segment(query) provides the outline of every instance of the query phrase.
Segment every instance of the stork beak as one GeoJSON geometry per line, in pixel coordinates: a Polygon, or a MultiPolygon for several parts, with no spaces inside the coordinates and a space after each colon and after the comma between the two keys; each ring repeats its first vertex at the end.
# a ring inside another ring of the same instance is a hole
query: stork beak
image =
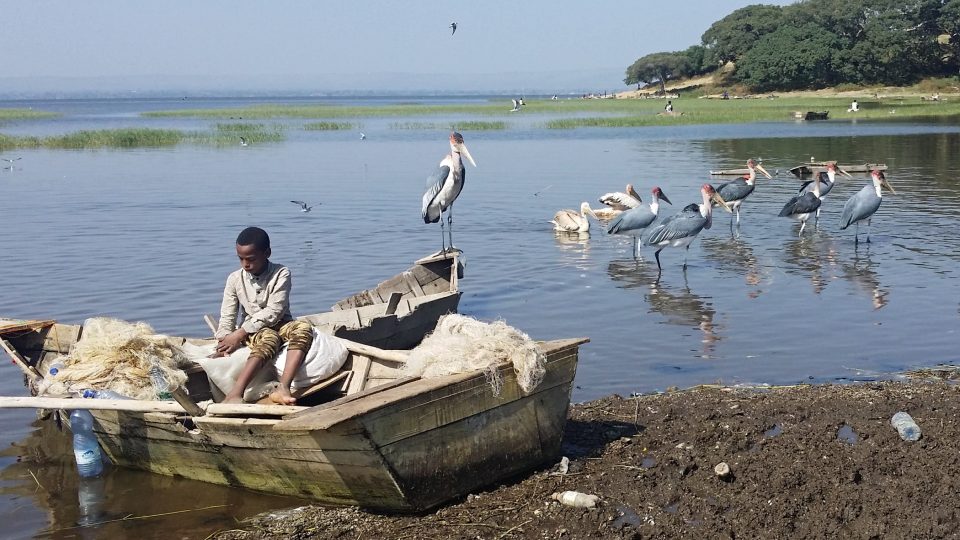
{"type": "Polygon", "coordinates": [[[475,168],[477,165],[470,153],[465,144],[462,143],[458,145],[460,151],[475,168]]]}
{"type": "Polygon", "coordinates": [[[728,212],[732,214],[732,210],[729,207],[727,202],[719,195],[720,194],[715,192],[711,197],[712,200],[716,202],[728,212]]]}
{"type": "Polygon", "coordinates": [[[883,177],[880,178],[881,186],[884,187],[893,194],[897,194],[896,193],[889,182],[883,177]]]}
{"type": "Polygon", "coordinates": [[[662,192],[662,189],[659,194],[659,199],[667,203],[672,205],[672,203],[666,195],[666,194],[662,192]]]}
{"type": "Polygon", "coordinates": [[[837,166],[836,171],[844,175],[849,178],[853,178],[853,176],[847,172],[838,167],[837,166]]]}
{"type": "Polygon", "coordinates": [[[762,165],[756,163],[755,168],[765,175],[768,179],[772,179],[772,177],[765,169],[762,165]]]}

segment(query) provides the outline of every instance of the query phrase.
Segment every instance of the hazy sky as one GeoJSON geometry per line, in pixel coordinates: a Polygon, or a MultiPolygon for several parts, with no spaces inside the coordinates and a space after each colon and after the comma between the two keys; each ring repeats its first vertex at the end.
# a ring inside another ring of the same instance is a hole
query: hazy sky
{"type": "Polygon", "coordinates": [[[158,2],[46,0],[0,0],[3,20],[0,45],[4,60],[4,79],[47,77],[120,77],[157,76],[279,78],[317,74],[434,73],[462,75],[579,70],[614,70],[622,80],[624,69],[638,57],[651,52],[682,49],[699,42],[703,32],[714,21],[751,2],[744,0],[716,0],[565,2],[556,0],[492,1],[284,1],[166,0],[158,2]],[[448,27],[453,20],[459,25],[455,36],[448,27]]]}

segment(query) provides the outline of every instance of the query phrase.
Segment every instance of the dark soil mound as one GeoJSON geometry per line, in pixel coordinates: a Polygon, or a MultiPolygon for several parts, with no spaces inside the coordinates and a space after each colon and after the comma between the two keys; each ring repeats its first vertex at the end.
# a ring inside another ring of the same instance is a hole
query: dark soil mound
{"type": "Polygon", "coordinates": [[[545,469],[421,516],[384,516],[351,509],[307,507],[259,517],[243,524],[245,531],[220,532],[217,538],[487,538],[942,538],[960,534],[960,423],[960,396],[956,387],[944,383],[884,383],[849,386],[823,386],[758,390],[701,388],[668,394],[623,398],[616,396],[571,407],[563,452],[571,460],[567,474],[545,469]],[[923,438],[913,443],[901,441],[889,418],[899,410],[908,411],[922,428],[923,438]],[[599,506],[593,510],[564,506],[550,499],[551,493],[572,490],[600,496],[599,506]],[[713,468],[724,461],[732,471],[725,480],[716,475],[713,468]]]}

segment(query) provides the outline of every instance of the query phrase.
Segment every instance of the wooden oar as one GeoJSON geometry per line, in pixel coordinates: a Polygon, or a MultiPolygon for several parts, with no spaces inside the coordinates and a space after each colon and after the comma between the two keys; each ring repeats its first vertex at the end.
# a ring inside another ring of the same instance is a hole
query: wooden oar
{"type": "Polygon", "coordinates": [[[12,360],[14,364],[16,364],[32,383],[38,379],[42,379],[42,375],[32,366],[30,366],[24,358],[11,346],[4,339],[0,338],[0,346],[9,356],[12,360]]]}
{"type": "MultiPolygon", "coordinates": [[[[175,401],[156,401],[116,399],[90,399],[39,397],[0,397],[0,409],[17,408],[58,409],[112,410],[134,412],[159,412],[179,414],[186,414],[184,407],[175,401]]],[[[276,405],[210,403],[205,410],[207,415],[228,416],[283,416],[307,409],[308,407],[276,405]]]]}
{"type": "MultiPolygon", "coordinates": [[[[341,341],[348,351],[366,356],[378,358],[385,360],[404,363],[407,362],[409,355],[406,351],[382,349],[372,346],[351,341],[340,337],[332,336],[341,341]]],[[[212,332],[216,332],[217,328],[211,315],[205,315],[204,318],[212,332]]]]}

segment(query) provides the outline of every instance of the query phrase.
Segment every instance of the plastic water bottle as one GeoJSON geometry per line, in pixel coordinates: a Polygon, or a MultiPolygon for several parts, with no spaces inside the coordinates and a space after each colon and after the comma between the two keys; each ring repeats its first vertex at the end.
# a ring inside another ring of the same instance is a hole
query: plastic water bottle
{"type": "Polygon", "coordinates": [[[575,491],[563,491],[565,492],[552,494],[550,497],[565,505],[577,507],[592,508],[596,506],[599,499],[598,495],[591,495],[575,491]]]}
{"type": "Polygon", "coordinates": [[[915,441],[921,438],[921,432],[920,428],[908,413],[901,411],[893,415],[891,419],[891,424],[898,432],[902,440],[907,441],[915,441]]]}
{"type": "Polygon", "coordinates": [[[59,371],[65,367],[62,362],[56,362],[49,366],[48,372],[50,376],[56,376],[59,371]]]}
{"type": "Polygon", "coordinates": [[[75,409],[70,414],[70,424],[73,435],[73,446],[78,471],[81,477],[95,477],[101,474],[103,470],[103,465],[101,451],[93,430],[93,415],[86,409],[75,409]]]}
{"type": "Polygon", "coordinates": [[[79,514],[78,525],[87,526],[96,524],[102,521],[105,515],[105,480],[101,477],[94,478],[81,478],[78,485],[78,504],[79,514]]]}
{"type": "Polygon", "coordinates": [[[101,390],[87,389],[82,392],[81,397],[85,398],[108,399],[119,399],[128,400],[133,399],[112,390],[106,389],[101,390]]]}
{"type": "Polygon", "coordinates": [[[158,399],[163,400],[168,400],[172,398],[172,394],[170,392],[169,384],[163,371],[158,365],[153,365],[149,371],[151,381],[158,399]]]}

